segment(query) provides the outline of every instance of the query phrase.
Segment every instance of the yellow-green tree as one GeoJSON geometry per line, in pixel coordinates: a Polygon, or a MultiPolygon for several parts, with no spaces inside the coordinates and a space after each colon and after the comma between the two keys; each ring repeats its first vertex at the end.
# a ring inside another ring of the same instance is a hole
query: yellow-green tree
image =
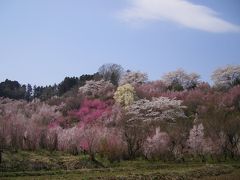
{"type": "Polygon", "coordinates": [[[114,97],[115,101],[122,105],[122,106],[126,107],[130,105],[134,102],[136,95],[134,88],[131,84],[124,84],[126,85],[119,86],[117,90],[114,95],[114,97]]]}

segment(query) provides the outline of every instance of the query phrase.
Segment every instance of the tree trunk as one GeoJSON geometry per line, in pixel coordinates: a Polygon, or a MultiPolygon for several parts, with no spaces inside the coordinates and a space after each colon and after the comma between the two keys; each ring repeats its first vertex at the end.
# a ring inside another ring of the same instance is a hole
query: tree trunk
{"type": "Polygon", "coordinates": [[[2,162],[2,152],[3,152],[1,148],[0,150],[0,165],[2,162]]]}
{"type": "Polygon", "coordinates": [[[90,160],[95,162],[96,161],[94,153],[90,153],[90,160]]]}

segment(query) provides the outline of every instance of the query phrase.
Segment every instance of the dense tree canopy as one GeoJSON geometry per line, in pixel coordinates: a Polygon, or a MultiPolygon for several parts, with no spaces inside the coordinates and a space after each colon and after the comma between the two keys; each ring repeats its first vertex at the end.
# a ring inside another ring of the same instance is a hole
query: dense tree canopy
{"type": "Polygon", "coordinates": [[[23,99],[25,97],[26,87],[25,85],[22,85],[18,82],[17,81],[13,81],[6,79],[4,82],[0,83],[0,96],[3,97],[8,97],[14,99],[23,99]]]}
{"type": "Polygon", "coordinates": [[[239,66],[230,66],[215,71],[213,77],[215,84],[211,86],[205,82],[200,82],[198,74],[193,73],[189,74],[182,70],[171,72],[165,75],[162,80],[148,81],[146,73],[127,71],[122,77],[122,69],[120,65],[108,64],[100,68],[99,72],[92,75],[83,75],[79,77],[67,77],[59,84],[44,87],[27,85],[22,85],[16,81],[5,80],[0,85],[0,158],[2,152],[7,149],[16,151],[20,149],[31,150],[46,149],[50,151],[59,150],[69,152],[73,154],[88,153],[92,161],[96,161],[96,153],[112,161],[124,159],[133,159],[139,157],[150,159],[157,159],[183,161],[188,157],[197,158],[203,161],[210,158],[219,160],[236,159],[240,157],[240,103],[239,66]]]}

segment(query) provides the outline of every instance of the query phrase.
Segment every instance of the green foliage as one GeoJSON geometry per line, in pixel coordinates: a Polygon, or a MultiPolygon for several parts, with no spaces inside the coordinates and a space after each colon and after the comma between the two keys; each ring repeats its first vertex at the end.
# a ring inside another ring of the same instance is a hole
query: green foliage
{"type": "Polygon", "coordinates": [[[78,78],[74,77],[66,77],[59,85],[58,87],[59,95],[62,95],[78,84],[78,78]]]}
{"type": "Polygon", "coordinates": [[[3,161],[1,165],[0,166],[2,172],[23,171],[40,171],[45,170],[49,171],[64,170],[70,170],[86,168],[94,168],[99,166],[93,162],[89,161],[89,156],[84,154],[76,156],[66,153],[58,151],[54,151],[52,152],[43,150],[40,150],[36,151],[19,151],[16,153],[5,151],[3,154],[3,161]]]}
{"type": "Polygon", "coordinates": [[[20,85],[19,82],[15,81],[13,81],[6,79],[4,82],[0,83],[0,97],[5,97],[13,99],[24,99],[25,94],[26,90],[26,86],[24,85],[20,85]]]}

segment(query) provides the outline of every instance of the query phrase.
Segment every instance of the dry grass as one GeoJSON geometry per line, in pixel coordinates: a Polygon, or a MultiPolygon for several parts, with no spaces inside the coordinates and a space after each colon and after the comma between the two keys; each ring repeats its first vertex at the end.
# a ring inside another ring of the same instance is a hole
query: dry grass
{"type": "Polygon", "coordinates": [[[92,162],[88,160],[88,156],[84,155],[75,156],[60,152],[55,152],[51,153],[46,151],[32,152],[27,152],[21,151],[15,154],[8,152],[4,154],[5,169],[3,168],[0,174],[0,179],[17,179],[21,180],[30,179],[71,179],[167,179],[180,179],[178,180],[187,179],[206,179],[211,180],[216,179],[239,179],[240,175],[240,167],[239,163],[212,164],[194,163],[178,163],[170,162],[166,163],[158,161],[147,161],[143,160],[129,161],[123,161],[119,163],[111,164],[103,159],[99,159],[107,168],[99,168],[92,162]]]}

